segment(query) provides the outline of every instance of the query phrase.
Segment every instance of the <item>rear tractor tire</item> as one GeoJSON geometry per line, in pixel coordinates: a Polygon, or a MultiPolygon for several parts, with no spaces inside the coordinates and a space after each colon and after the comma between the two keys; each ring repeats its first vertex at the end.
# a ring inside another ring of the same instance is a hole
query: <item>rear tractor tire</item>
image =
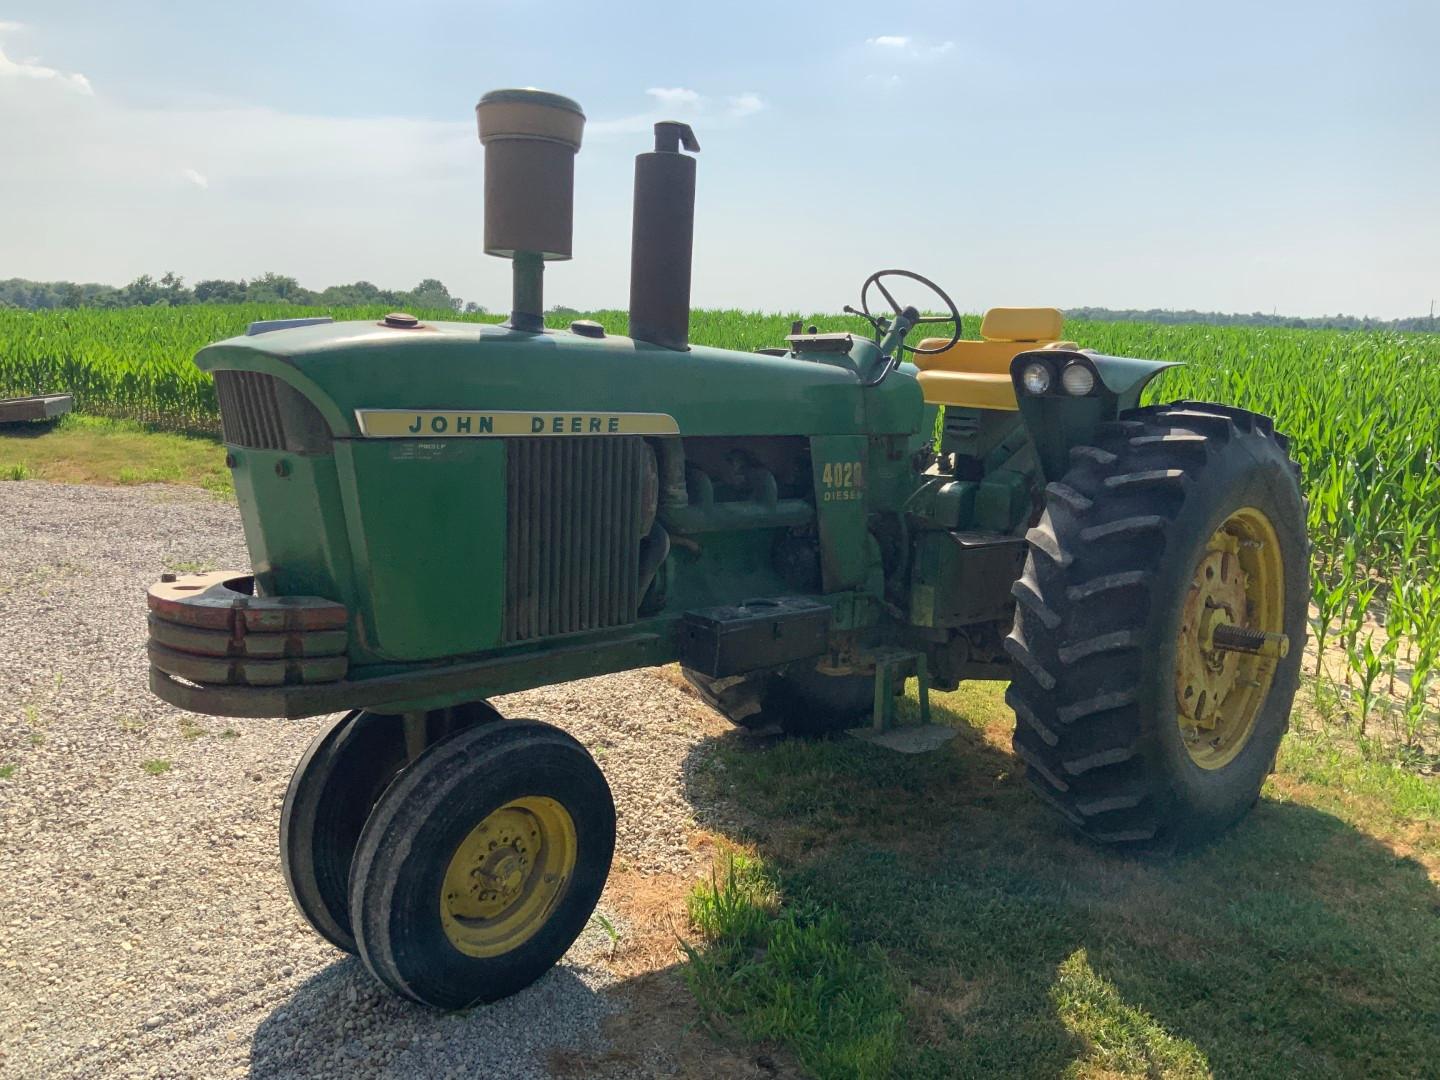
{"type": "Polygon", "coordinates": [[[441,1009],[457,1009],[511,995],[534,981],[558,961],[582,931],[595,908],[609,871],[615,840],[615,810],[609,787],[588,752],[567,733],[534,720],[500,720],[468,728],[434,744],[404,769],[380,797],[361,834],[350,874],[350,916],[362,961],[379,980],[404,997],[441,1009]]]}
{"type": "Polygon", "coordinates": [[[770,669],[717,679],[685,668],[683,674],[702,699],[734,724],[754,731],[777,727],[789,736],[821,737],[868,723],[873,714],[874,677],[865,675],[829,676],[800,663],[781,670],[770,669]]]}
{"type": "Polygon", "coordinates": [[[1133,849],[1164,851],[1200,843],[1233,825],[1254,805],[1288,724],[1305,640],[1308,590],[1308,547],[1298,470],[1268,418],[1219,405],[1180,402],[1134,410],[1102,428],[1093,445],[1074,447],[1068,474],[1047,488],[1045,513],[1027,537],[1031,551],[1013,591],[1017,601],[1014,629],[1005,644],[1015,666],[1007,701],[1018,716],[1013,745],[1035,790],[1090,839],[1133,849]]]}

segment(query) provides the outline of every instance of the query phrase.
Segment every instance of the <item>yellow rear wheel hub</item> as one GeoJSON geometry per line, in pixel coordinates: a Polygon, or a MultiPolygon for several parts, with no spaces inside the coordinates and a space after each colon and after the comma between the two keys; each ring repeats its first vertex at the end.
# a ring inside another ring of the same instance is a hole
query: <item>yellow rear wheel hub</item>
{"type": "Polygon", "coordinates": [[[1279,657],[1237,651],[1216,646],[1216,631],[1225,626],[1279,636],[1283,630],[1284,589],[1282,552],[1273,526],[1263,511],[1247,506],[1232,513],[1212,535],[1194,569],[1177,639],[1176,686],[1177,716],[1181,737],[1192,759],[1202,768],[1219,769],[1232,762],[1251,738],[1258,714],[1274,682],[1279,657]]]}
{"type": "Polygon", "coordinates": [[[474,957],[492,957],[514,950],[539,931],[551,915],[573,873],[578,849],[575,825],[570,813],[557,801],[545,796],[527,796],[511,801],[489,814],[461,841],[452,856],[445,875],[440,898],[441,920],[448,939],[458,951],[474,957]]]}

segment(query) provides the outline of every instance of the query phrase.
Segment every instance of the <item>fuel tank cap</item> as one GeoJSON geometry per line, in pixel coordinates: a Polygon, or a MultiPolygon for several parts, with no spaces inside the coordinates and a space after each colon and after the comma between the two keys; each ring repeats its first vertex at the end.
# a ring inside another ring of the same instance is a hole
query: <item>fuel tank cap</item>
{"type": "Polygon", "coordinates": [[[417,317],[411,314],[402,312],[393,312],[386,315],[383,321],[383,325],[390,328],[407,329],[419,328],[420,323],[417,317]]]}
{"type": "Polygon", "coordinates": [[[602,338],[606,336],[603,326],[594,320],[573,320],[569,328],[576,335],[594,338],[602,338]]]}

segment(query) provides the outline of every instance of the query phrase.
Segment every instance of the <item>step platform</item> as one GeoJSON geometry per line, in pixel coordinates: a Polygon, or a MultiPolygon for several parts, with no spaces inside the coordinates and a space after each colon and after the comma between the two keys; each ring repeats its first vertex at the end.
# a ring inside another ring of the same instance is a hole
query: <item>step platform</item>
{"type": "Polygon", "coordinates": [[[852,737],[879,747],[903,754],[920,754],[937,750],[957,736],[958,730],[950,726],[938,724],[896,726],[885,729],[869,727],[851,729],[849,733],[852,737]]]}

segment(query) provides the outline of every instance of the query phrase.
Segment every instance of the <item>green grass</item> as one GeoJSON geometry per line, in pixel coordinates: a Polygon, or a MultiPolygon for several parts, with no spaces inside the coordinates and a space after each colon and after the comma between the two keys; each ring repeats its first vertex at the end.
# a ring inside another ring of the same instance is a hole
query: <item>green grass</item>
{"type": "Polygon", "coordinates": [[[167,772],[172,768],[171,762],[165,759],[153,759],[142,762],[141,767],[144,772],[152,776],[157,776],[167,772]]]}
{"type": "Polygon", "coordinates": [[[705,943],[700,947],[687,945],[686,979],[711,1021],[728,1020],[748,1039],[783,1041],[805,1068],[818,1076],[863,1078],[884,1075],[895,1066],[903,1023],[899,992],[883,954],[874,947],[857,947],[843,918],[832,909],[792,901],[782,909],[759,864],[732,852],[710,883],[691,894],[690,918],[705,943]]]}
{"type": "Polygon", "coordinates": [[[1010,725],[998,686],[985,685],[937,698],[936,713],[961,733],[939,752],[910,758],[851,741],[762,743],[738,736],[723,737],[694,782],[703,824],[752,853],[739,886],[722,876],[705,890],[708,902],[748,900],[750,910],[697,920],[699,970],[690,980],[703,1006],[751,1036],[785,1043],[816,1076],[1165,1076],[1328,1077],[1421,1075],[1440,1059],[1440,937],[1434,920],[1440,908],[1440,815],[1435,782],[1349,752],[1316,750],[1305,736],[1290,736],[1260,805],[1236,830],[1211,847],[1168,861],[1126,859],[1081,842],[1027,790],[1005,745],[1010,725]],[[809,1057],[817,1032],[810,1013],[798,1008],[774,1022],[764,1003],[806,999],[835,971],[836,997],[883,1017],[897,994],[901,1023],[886,1056],[809,1057]],[[838,962],[781,971],[742,947],[788,921],[802,929],[829,926],[838,962]],[[734,988],[747,967],[745,994],[734,988]]]}
{"type": "Polygon", "coordinates": [[[167,561],[165,569],[184,574],[192,574],[207,573],[218,568],[209,561],[180,560],[178,561],[167,561]]]}
{"type": "Polygon", "coordinates": [[[221,495],[233,494],[230,472],[224,463],[225,450],[217,438],[163,431],[139,422],[71,414],[49,425],[0,425],[0,462],[14,461],[12,465],[0,465],[0,478],[12,480],[33,479],[80,483],[129,485],[149,483],[181,484],[201,487],[221,495]]]}
{"type": "Polygon", "coordinates": [[[1092,970],[1086,950],[1081,948],[1065,959],[1059,966],[1049,997],[1061,1022],[1088,1047],[1086,1058],[1067,1067],[1066,1072],[1078,1076],[1093,1070],[1124,1075],[1188,1078],[1209,1076],[1206,1059],[1194,1044],[1169,1034],[1151,1015],[1125,1003],[1115,985],[1092,970]]]}
{"type": "Polygon", "coordinates": [[[12,764],[0,766],[0,780],[8,780],[15,774],[16,766],[12,764]]]}

